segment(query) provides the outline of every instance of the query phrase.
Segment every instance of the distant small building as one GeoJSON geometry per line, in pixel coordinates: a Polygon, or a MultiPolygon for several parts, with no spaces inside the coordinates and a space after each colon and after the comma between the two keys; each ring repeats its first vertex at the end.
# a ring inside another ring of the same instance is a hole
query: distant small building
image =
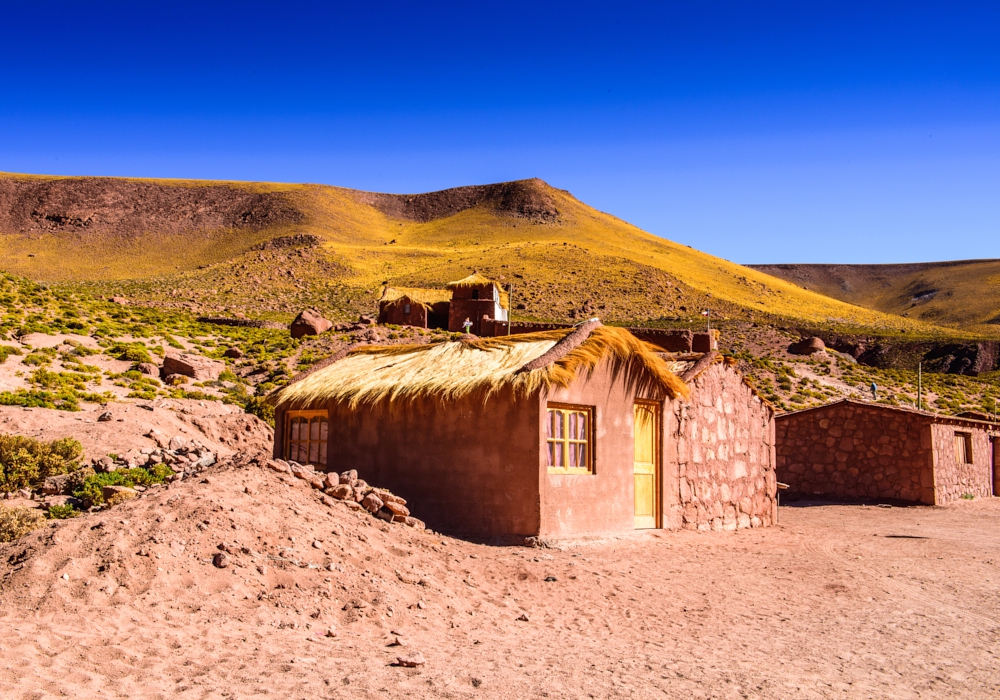
{"type": "Polygon", "coordinates": [[[446,290],[386,286],[379,301],[379,312],[378,323],[404,325],[426,328],[438,328],[458,333],[464,329],[466,320],[470,322],[470,333],[483,336],[483,319],[502,322],[508,322],[509,296],[499,283],[475,272],[465,278],[449,283],[446,290]]]}
{"type": "Polygon", "coordinates": [[[968,418],[941,415],[924,411],[846,399],[834,403],[780,415],[776,419],[776,450],[779,481],[789,484],[788,496],[811,497],[820,496],[857,499],[889,499],[936,505],[952,502],[966,495],[989,497],[1000,493],[1000,477],[997,473],[999,427],[995,424],[968,418]]]}
{"type": "Polygon", "coordinates": [[[276,409],[275,456],[313,464],[329,472],[357,469],[362,478],[404,496],[431,528],[451,533],[499,541],[528,537],[547,539],[610,535],[651,528],[718,530],[766,526],[776,522],[773,411],[743,380],[733,364],[717,353],[668,355],[624,330],[589,321],[575,328],[408,346],[365,346],[346,351],[271,395],[276,409]]]}

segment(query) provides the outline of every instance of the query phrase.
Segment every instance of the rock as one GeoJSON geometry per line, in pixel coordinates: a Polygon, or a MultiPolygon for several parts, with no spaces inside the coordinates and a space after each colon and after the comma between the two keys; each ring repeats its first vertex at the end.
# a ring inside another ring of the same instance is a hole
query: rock
{"type": "Polygon", "coordinates": [[[168,443],[167,438],[159,431],[154,428],[144,435],[152,440],[161,449],[166,447],[168,443]]]}
{"type": "Polygon", "coordinates": [[[121,305],[127,305],[129,301],[125,298],[120,296],[113,296],[109,298],[109,302],[121,305]]]}
{"type": "Polygon", "coordinates": [[[156,377],[160,377],[160,369],[155,363],[140,363],[136,365],[136,369],[141,373],[145,375],[156,377]]]}
{"type": "Polygon", "coordinates": [[[320,495],[320,502],[329,507],[334,506],[337,501],[325,494],[320,495]]]}
{"type": "Polygon", "coordinates": [[[406,526],[412,527],[418,530],[425,530],[425,524],[420,520],[411,516],[407,516],[403,521],[406,526]]]}
{"type": "Polygon", "coordinates": [[[410,515],[410,511],[406,506],[387,499],[383,495],[384,507],[388,510],[395,516],[405,517],[410,515]]]}
{"type": "Polygon", "coordinates": [[[94,470],[99,473],[104,473],[116,471],[117,466],[112,458],[108,456],[104,456],[93,461],[94,470]]]}
{"type": "Polygon", "coordinates": [[[365,509],[359,503],[353,500],[347,500],[342,501],[350,510],[357,511],[361,511],[365,509]]]}
{"type": "Polygon", "coordinates": [[[384,504],[382,500],[374,493],[370,493],[364,497],[361,503],[364,508],[373,514],[380,510],[384,504]]]}
{"type": "Polygon", "coordinates": [[[139,495],[137,491],[128,487],[116,485],[104,486],[102,489],[102,495],[105,501],[109,501],[117,495],[124,494],[126,498],[133,498],[139,495]]]}
{"type": "Polygon", "coordinates": [[[327,491],[328,495],[340,500],[348,500],[354,498],[354,492],[353,488],[346,484],[340,484],[327,491]]]}
{"type": "Polygon", "coordinates": [[[267,467],[277,472],[282,473],[290,473],[290,470],[286,462],[282,460],[269,460],[266,464],[267,467]]]}
{"type": "Polygon", "coordinates": [[[333,488],[340,484],[339,475],[332,473],[327,474],[323,477],[324,489],[333,488]]]}
{"type": "Polygon", "coordinates": [[[69,487],[73,480],[73,474],[63,474],[54,476],[47,477],[44,481],[41,488],[42,493],[48,495],[58,495],[68,492],[69,487]]]}
{"type": "Polygon", "coordinates": [[[110,422],[113,418],[113,414],[109,411],[105,411],[98,416],[97,421],[100,422],[110,422]]]}
{"type": "Polygon", "coordinates": [[[405,507],[407,501],[400,497],[388,492],[380,492],[379,494],[380,496],[386,504],[391,503],[395,503],[405,507]]]}
{"type": "Polygon", "coordinates": [[[319,540],[316,540],[312,542],[312,547],[316,549],[322,549],[323,545],[319,540]]]}
{"type": "Polygon", "coordinates": [[[311,481],[315,475],[312,470],[308,469],[303,466],[292,462],[290,466],[292,474],[298,478],[308,481],[311,481]]]}
{"type": "Polygon", "coordinates": [[[188,383],[188,377],[182,374],[173,373],[175,374],[168,374],[163,376],[163,380],[166,384],[174,386],[188,383]]]}
{"type": "Polygon", "coordinates": [[[180,450],[186,446],[186,441],[184,437],[178,435],[171,438],[170,439],[167,445],[168,449],[176,451],[180,450]]]}
{"type": "Polygon", "coordinates": [[[197,381],[215,381],[226,368],[224,363],[209,359],[202,356],[186,353],[167,353],[163,362],[162,373],[166,379],[170,375],[177,374],[195,379],[197,381]]]}
{"type": "Polygon", "coordinates": [[[526,613],[522,613],[521,615],[516,618],[516,621],[529,622],[530,620],[527,614],[526,613]]]}
{"type": "Polygon", "coordinates": [[[401,667],[414,668],[424,665],[426,662],[424,658],[420,652],[416,652],[405,656],[397,656],[397,665],[401,667]]]}
{"type": "Polygon", "coordinates": [[[824,341],[818,337],[812,337],[807,339],[803,339],[789,346],[788,353],[799,355],[810,355],[819,352],[825,352],[826,348],[824,341]]]}
{"type": "Polygon", "coordinates": [[[309,482],[313,489],[320,490],[324,489],[326,486],[324,478],[318,476],[314,476],[309,479],[309,482]]]}
{"type": "Polygon", "coordinates": [[[375,513],[375,517],[376,517],[387,522],[392,522],[394,517],[393,513],[387,509],[383,506],[375,513]]]}
{"type": "Polygon", "coordinates": [[[213,565],[216,567],[221,569],[229,567],[229,558],[226,553],[220,551],[216,553],[213,557],[213,565]]]}
{"type": "Polygon", "coordinates": [[[244,357],[244,353],[238,347],[232,346],[227,348],[224,354],[225,357],[235,359],[240,359],[244,357]]]}
{"type": "Polygon", "coordinates": [[[318,335],[328,330],[333,326],[332,322],[326,319],[315,309],[306,309],[295,318],[290,327],[291,338],[299,338],[309,335],[318,335]]]}
{"type": "Polygon", "coordinates": [[[363,325],[375,325],[377,320],[370,316],[366,315],[360,315],[359,318],[358,324],[363,325]]]}
{"type": "Polygon", "coordinates": [[[340,483],[345,484],[343,483],[351,484],[358,479],[358,475],[357,471],[352,469],[352,470],[345,471],[340,474],[340,483]]]}

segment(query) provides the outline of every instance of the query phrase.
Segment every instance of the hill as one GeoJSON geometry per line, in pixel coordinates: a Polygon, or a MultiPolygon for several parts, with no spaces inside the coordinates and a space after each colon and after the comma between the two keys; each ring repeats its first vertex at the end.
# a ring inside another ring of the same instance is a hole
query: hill
{"type": "Polygon", "coordinates": [[[318,306],[338,321],[374,310],[381,285],[440,286],[475,269],[514,285],[514,317],[536,320],[563,320],[596,315],[606,320],[666,325],[700,323],[700,310],[710,308],[718,319],[773,320],[846,327],[887,334],[948,335],[954,331],[856,306],[655,236],[589,206],[537,179],[411,195],[380,194],[321,185],[82,178],[2,175],[0,183],[0,247],[5,271],[37,280],[82,288],[101,295],[119,294],[144,304],[179,307],[202,313],[239,313],[286,321],[306,304],[318,306]]]}
{"type": "Polygon", "coordinates": [[[780,264],[776,265],[749,265],[754,269],[842,301],[887,313],[895,314],[937,325],[945,325],[993,335],[1000,324],[1000,260],[967,260],[950,262],[874,265],[780,264]]]}

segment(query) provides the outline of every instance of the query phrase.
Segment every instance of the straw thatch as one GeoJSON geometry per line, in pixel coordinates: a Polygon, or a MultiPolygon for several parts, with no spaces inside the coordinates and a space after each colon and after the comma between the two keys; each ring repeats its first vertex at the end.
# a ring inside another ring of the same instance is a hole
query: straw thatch
{"type": "Polygon", "coordinates": [[[443,302],[450,302],[452,294],[447,290],[385,286],[380,302],[392,303],[406,298],[412,303],[429,309],[435,304],[443,302]]]}
{"type": "Polygon", "coordinates": [[[624,329],[600,326],[593,329],[586,340],[555,361],[537,369],[521,371],[527,364],[549,351],[571,331],[567,330],[407,346],[366,346],[355,349],[344,359],[283,388],[269,397],[271,403],[300,407],[332,402],[350,407],[434,397],[446,402],[480,392],[484,401],[501,389],[509,387],[515,395],[528,396],[540,390],[568,386],[579,376],[591,373],[602,361],[607,361],[613,374],[623,380],[633,390],[652,397],[689,397],[689,390],[658,355],[654,347],[636,338],[624,329]]]}

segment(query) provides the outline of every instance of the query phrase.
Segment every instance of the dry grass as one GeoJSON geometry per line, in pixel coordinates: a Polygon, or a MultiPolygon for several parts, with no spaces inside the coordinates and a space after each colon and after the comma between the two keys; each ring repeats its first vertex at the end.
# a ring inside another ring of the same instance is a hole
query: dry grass
{"type": "Polygon", "coordinates": [[[601,363],[607,361],[613,373],[622,377],[628,387],[654,395],[689,396],[688,388],[673,373],[652,347],[619,328],[597,327],[583,343],[552,363],[533,371],[521,371],[525,365],[549,351],[571,331],[565,330],[512,336],[394,347],[370,346],[357,349],[345,358],[282,389],[271,397],[272,403],[300,407],[325,403],[331,401],[355,408],[360,405],[413,400],[428,397],[452,400],[480,392],[485,400],[507,386],[518,396],[528,396],[542,389],[568,386],[579,376],[591,372],[601,363]]]}
{"type": "Polygon", "coordinates": [[[379,301],[394,302],[403,299],[407,299],[412,302],[428,308],[437,303],[444,302],[450,302],[452,294],[449,290],[398,287],[387,287],[384,290],[382,295],[379,301]]]}

